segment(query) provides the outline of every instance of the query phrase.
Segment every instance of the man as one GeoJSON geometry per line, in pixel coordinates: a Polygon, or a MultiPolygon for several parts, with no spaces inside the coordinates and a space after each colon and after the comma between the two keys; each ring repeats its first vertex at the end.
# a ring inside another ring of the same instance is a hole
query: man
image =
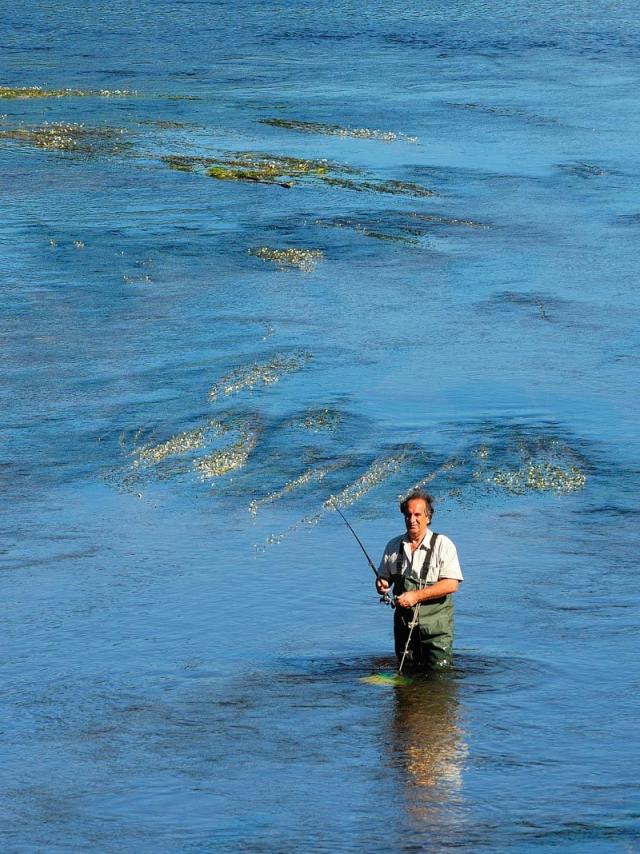
{"type": "Polygon", "coordinates": [[[387,544],[379,568],[379,578],[376,582],[377,593],[384,594],[393,580],[397,606],[394,613],[394,629],[395,649],[399,662],[415,670],[439,670],[452,664],[453,624],[453,608],[452,595],[463,580],[455,545],[446,536],[432,532],[429,526],[434,510],[432,497],[422,490],[416,489],[409,493],[399,506],[405,520],[406,534],[396,537],[387,544]],[[417,619],[412,632],[410,627],[415,615],[417,619]]]}

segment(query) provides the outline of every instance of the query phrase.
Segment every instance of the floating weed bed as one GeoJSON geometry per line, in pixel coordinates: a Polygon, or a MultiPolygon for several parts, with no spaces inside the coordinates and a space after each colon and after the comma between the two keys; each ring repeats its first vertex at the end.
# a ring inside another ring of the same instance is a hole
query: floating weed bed
{"type": "Polygon", "coordinates": [[[319,178],[331,171],[351,171],[346,168],[323,160],[303,159],[288,156],[249,152],[236,152],[219,158],[207,158],[183,155],[169,155],[161,158],[169,167],[181,171],[200,173],[212,178],[225,181],[241,181],[274,184],[287,187],[295,186],[297,180],[314,177],[319,178]]]}
{"type": "Polygon", "coordinates": [[[260,123],[276,127],[303,133],[376,140],[387,142],[401,141],[414,144],[418,142],[418,138],[399,133],[366,128],[356,128],[344,127],[337,124],[276,118],[259,119],[260,123]]]}
{"type": "Polygon", "coordinates": [[[302,249],[298,248],[276,249],[267,246],[249,250],[249,254],[265,261],[274,263],[284,269],[294,267],[306,273],[312,272],[320,261],[324,260],[324,254],[321,250],[313,249],[302,249]]]}
{"type": "Polygon", "coordinates": [[[399,452],[375,459],[368,469],[353,482],[345,487],[336,495],[332,495],[324,501],[320,509],[315,513],[300,519],[283,532],[270,535],[265,542],[267,546],[281,543],[288,536],[304,526],[316,526],[327,511],[333,510],[337,507],[344,508],[351,506],[359,500],[367,493],[397,473],[405,463],[407,455],[406,449],[399,452]]]}
{"type": "Polygon", "coordinates": [[[153,445],[142,446],[137,451],[137,459],[136,464],[156,464],[172,456],[184,454],[202,447],[207,432],[205,427],[200,427],[193,430],[180,433],[163,442],[153,445]]]}
{"type": "Polygon", "coordinates": [[[121,436],[121,445],[134,460],[124,475],[113,473],[110,479],[119,481],[120,487],[130,491],[137,489],[148,479],[164,480],[195,472],[205,480],[220,477],[245,465],[258,441],[260,433],[259,421],[256,415],[231,417],[226,419],[209,419],[205,425],[179,433],[162,442],[149,441],[136,445],[143,433],[139,430],[133,437],[134,446],[132,450],[127,450],[125,438],[121,436]],[[222,447],[210,448],[228,434],[236,434],[236,438],[222,447]],[[199,456],[195,455],[208,448],[210,452],[199,456]],[[175,460],[182,457],[182,461],[175,460]]]}
{"type": "Polygon", "coordinates": [[[513,495],[522,495],[534,492],[563,494],[580,491],[585,487],[587,479],[582,459],[564,442],[557,439],[543,437],[533,439],[519,438],[508,444],[484,442],[475,448],[469,461],[474,470],[470,471],[472,482],[487,489],[499,489],[513,495]]]}
{"type": "Polygon", "coordinates": [[[342,508],[349,507],[358,501],[369,491],[399,472],[406,460],[408,453],[404,450],[399,453],[376,459],[366,471],[351,484],[346,487],[335,496],[331,496],[323,504],[323,510],[333,510],[337,507],[342,508]]]}
{"type": "Polygon", "coordinates": [[[84,90],[68,88],[60,89],[46,89],[40,86],[20,87],[0,86],[0,99],[55,99],[73,97],[125,97],[138,95],[136,91],[122,90],[113,90],[103,89],[95,91],[91,90],[84,90]]]}
{"type": "Polygon", "coordinates": [[[223,396],[228,396],[239,392],[245,389],[252,389],[261,385],[271,385],[277,382],[284,375],[295,372],[303,368],[311,358],[311,354],[304,352],[299,354],[289,355],[277,355],[268,361],[237,368],[224,376],[209,389],[209,400],[214,401],[223,396]]]}
{"type": "Polygon", "coordinates": [[[216,158],[174,154],[164,156],[160,159],[169,167],[179,171],[202,174],[217,180],[273,184],[288,188],[303,182],[323,183],[331,187],[359,192],[372,192],[423,198],[438,195],[435,191],[413,182],[396,180],[382,180],[363,176],[361,171],[344,164],[339,164],[323,159],[310,159],[256,152],[235,152],[216,158]]]}
{"type": "Polygon", "coordinates": [[[422,198],[436,196],[436,192],[416,183],[396,180],[358,180],[346,178],[327,176],[322,180],[330,186],[360,192],[374,192],[386,194],[410,196],[422,198]]]}
{"type": "Polygon", "coordinates": [[[27,146],[50,150],[72,152],[86,154],[114,154],[129,147],[129,142],[123,139],[126,132],[123,128],[105,127],[87,127],[82,124],[55,123],[29,127],[23,126],[8,128],[0,128],[0,140],[7,140],[27,146]]]}
{"type": "Polygon", "coordinates": [[[314,224],[324,227],[349,229],[368,238],[412,245],[421,245],[424,239],[436,232],[440,232],[457,227],[484,229],[489,226],[471,220],[412,212],[387,211],[382,213],[363,212],[354,216],[341,216],[325,219],[317,219],[314,224]]]}
{"type": "Polygon", "coordinates": [[[297,491],[312,483],[320,482],[330,473],[342,467],[346,463],[339,461],[332,464],[309,469],[297,477],[286,483],[281,489],[271,492],[259,499],[254,500],[250,502],[248,509],[253,516],[257,515],[257,511],[262,507],[281,499],[292,493],[297,491]]]}
{"type": "Polygon", "coordinates": [[[565,493],[582,490],[586,483],[586,475],[576,466],[562,467],[549,462],[529,462],[518,469],[512,470],[506,469],[496,471],[491,477],[491,482],[497,486],[513,494],[522,495],[531,491],[565,493]]]}
{"type": "Polygon", "coordinates": [[[210,454],[194,460],[194,467],[203,480],[208,480],[220,477],[230,472],[244,467],[257,444],[259,436],[259,429],[253,425],[247,424],[240,428],[240,434],[237,440],[231,444],[210,454]]]}
{"type": "Polygon", "coordinates": [[[308,430],[314,432],[326,431],[333,432],[338,428],[343,419],[342,414],[338,411],[324,406],[323,408],[310,410],[306,413],[300,416],[293,418],[289,423],[291,427],[308,430]]]}
{"type": "Polygon", "coordinates": [[[436,225],[449,226],[462,226],[470,228],[486,229],[490,228],[488,224],[479,222],[473,220],[450,217],[442,215],[426,214],[415,212],[410,214],[411,218],[421,221],[436,225]]]}
{"type": "Polygon", "coordinates": [[[390,224],[383,218],[374,218],[370,217],[365,221],[347,217],[337,217],[329,220],[316,220],[316,224],[325,227],[331,227],[351,230],[368,238],[411,245],[420,245],[420,239],[423,235],[423,230],[409,226],[401,226],[390,224]]]}

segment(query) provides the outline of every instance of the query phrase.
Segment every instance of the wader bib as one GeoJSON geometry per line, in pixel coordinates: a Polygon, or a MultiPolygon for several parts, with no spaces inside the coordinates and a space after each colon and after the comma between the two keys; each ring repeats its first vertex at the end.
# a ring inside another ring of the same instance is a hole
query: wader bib
{"type": "MultiPolygon", "coordinates": [[[[418,621],[411,636],[411,641],[405,661],[410,668],[416,670],[439,670],[452,664],[453,627],[453,609],[452,594],[440,598],[420,603],[418,621]]],[[[405,556],[402,547],[397,557],[393,591],[395,596],[432,585],[425,583],[438,534],[433,532],[420,574],[420,583],[402,574],[405,556]]],[[[394,613],[394,630],[395,650],[398,661],[402,659],[409,634],[409,627],[413,618],[414,609],[396,607],[394,613]]]]}

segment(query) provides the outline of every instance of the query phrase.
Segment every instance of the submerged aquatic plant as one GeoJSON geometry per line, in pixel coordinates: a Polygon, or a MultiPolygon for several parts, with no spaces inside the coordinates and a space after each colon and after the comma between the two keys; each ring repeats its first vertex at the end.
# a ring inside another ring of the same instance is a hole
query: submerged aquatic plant
{"type": "Polygon", "coordinates": [[[435,191],[413,182],[394,180],[358,180],[350,178],[328,176],[323,179],[325,183],[331,186],[361,192],[375,192],[396,195],[403,195],[417,197],[430,197],[438,195],[435,191]]]}
{"type": "Polygon", "coordinates": [[[49,150],[66,151],[86,154],[101,153],[114,153],[126,147],[128,143],[123,141],[123,137],[126,133],[124,129],[111,127],[87,127],[83,124],[53,123],[39,126],[21,126],[10,128],[0,128],[0,140],[5,139],[21,144],[49,150]]]}
{"type": "Polygon", "coordinates": [[[501,469],[493,473],[491,480],[495,485],[504,489],[513,494],[521,495],[531,491],[551,491],[559,493],[578,491],[584,488],[586,481],[586,475],[576,466],[563,467],[547,461],[541,462],[529,462],[516,469],[501,469]]]}
{"type": "Polygon", "coordinates": [[[248,508],[250,513],[255,516],[259,508],[272,503],[301,488],[311,483],[322,481],[328,474],[345,465],[344,461],[339,461],[332,464],[309,469],[304,472],[300,475],[287,483],[280,489],[267,494],[261,498],[251,501],[248,508]]]}
{"type": "Polygon", "coordinates": [[[341,422],[343,417],[342,413],[336,410],[325,407],[321,407],[323,408],[310,410],[303,415],[293,418],[290,423],[291,426],[316,432],[321,431],[335,431],[341,422]]]}
{"type": "Polygon", "coordinates": [[[324,501],[320,509],[316,512],[299,520],[284,531],[278,534],[271,534],[266,541],[266,545],[280,544],[286,537],[304,526],[316,526],[327,511],[349,507],[371,490],[397,473],[405,462],[406,458],[406,449],[399,452],[375,459],[366,471],[353,482],[345,487],[336,495],[332,495],[324,501]]]}
{"type": "Polygon", "coordinates": [[[485,228],[489,226],[470,220],[417,212],[406,212],[393,210],[378,212],[365,211],[351,216],[338,216],[325,219],[317,219],[315,223],[323,227],[346,228],[370,238],[413,245],[420,245],[423,239],[428,237],[436,230],[447,231],[449,227],[462,226],[472,228],[485,228]]]}
{"type": "Polygon", "coordinates": [[[498,488],[514,495],[521,495],[531,492],[546,492],[565,493],[578,491],[584,488],[587,479],[581,459],[567,444],[552,437],[527,438],[522,436],[506,443],[483,442],[474,450],[475,468],[472,472],[473,481],[488,488],[498,488]]]}
{"type": "Polygon", "coordinates": [[[286,129],[305,133],[378,140],[386,142],[401,141],[412,143],[418,143],[418,138],[399,133],[367,128],[356,128],[344,127],[337,124],[309,121],[293,120],[276,118],[259,119],[260,123],[286,129]]]}
{"type": "Polygon", "coordinates": [[[257,363],[237,368],[224,376],[209,389],[209,401],[215,401],[220,397],[234,394],[245,389],[252,389],[260,385],[270,385],[278,382],[281,376],[298,371],[310,360],[311,354],[304,352],[299,354],[289,355],[276,355],[267,362],[257,363]]]}
{"type": "MultiPolygon", "coordinates": [[[[245,465],[258,441],[260,431],[259,422],[255,416],[241,416],[224,419],[209,419],[206,424],[188,431],[180,432],[161,442],[148,441],[136,446],[129,454],[134,457],[131,467],[121,482],[130,488],[138,486],[144,476],[149,477],[151,472],[155,478],[163,479],[196,470],[204,480],[216,478],[245,465]],[[230,433],[238,434],[235,440],[202,456],[194,457],[195,453],[209,447],[216,441],[230,433]],[[186,463],[166,465],[167,461],[177,457],[191,457],[186,463]]],[[[141,435],[140,430],[134,440],[141,435]]]]}
{"type": "Polygon", "coordinates": [[[295,267],[306,273],[312,272],[318,263],[324,259],[324,254],[321,250],[315,249],[305,249],[297,248],[277,249],[265,246],[255,249],[250,249],[249,254],[263,260],[273,262],[282,268],[295,267]]]}
{"type": "Polygon", "coordinates": [[[356,502],[372,489],[398,472],[406,460],[407,452],[403,449],[401,452],[376,459],[366,471],[353,482],[336,495],[330,496],[323,504],[323,510],[334,510],[338,508],[348,507],[356,502]]]}
{"type": "Polygon", "coordinates": [[[139,447],[136,452],[137,458],[135,465],[144,464],[156,464],[172,456],[181,455],[199,448],[204,444],[206,433],[206,427],[200,427],[195,429],[176,434],[166,441],[153,445],[149,444],[139,447]]]}
{"type": "Polygon", "coordinates": [[[273,184],[289,188],[301,182],[320,182],[332,187],[357,191],[409,196],[422,198],[437,195],[435,191],[413,182],[397,180],[386,180],[363,176],[361,171],[344,164],[339,164],[323,159],[312,159],[260,152],[240,152],[228,153],[215,158],[173,154],[164,156],[160,159],[170,167],[179,171],[199,173],[218,180],[273,184]]]}
{"type": "Polygon", "coordinates": [[[69,97],[122,97],[126,96],[137,95],[136,91],[102,89],[97,91],[66,88],[62,89],[47,89],[40,86],[28,86],[24,87],[0,86],[0,99],[53,99],[69,97]]]}
{"type": "Polygon", "coordinates": [[[243,467],[247,462],[258,441],[259,435],[258,428],[247,423],[240,428],[240,436],[235,442],[210,454],[194,460],[193,465],[203,479],[208,480],[219,477],[243,467]]]}
{"type": "Polygon", "coordinates": [[[351,171],[325,160],[306,159],[259,152],[235,152],[215,158],[180,155],[168,155],[160,159],[171,167],[180,171],[199,172],[217,180],[232,181],[242,181],[274,184],[287,187],[294,186],[297,179],[313,177],[318,178],[330,171],[351,171]]]}

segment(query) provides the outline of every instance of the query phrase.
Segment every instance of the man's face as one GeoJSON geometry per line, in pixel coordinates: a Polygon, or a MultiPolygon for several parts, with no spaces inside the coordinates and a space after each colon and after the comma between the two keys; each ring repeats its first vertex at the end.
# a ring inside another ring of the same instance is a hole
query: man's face
{"type": "Polygon", "coordinates": [[[430,518],[428,509],[425,500],[416,498],[407,502],[404,516],[407,532],[412,540],[419,540],[424,537],[430,518]]]}

